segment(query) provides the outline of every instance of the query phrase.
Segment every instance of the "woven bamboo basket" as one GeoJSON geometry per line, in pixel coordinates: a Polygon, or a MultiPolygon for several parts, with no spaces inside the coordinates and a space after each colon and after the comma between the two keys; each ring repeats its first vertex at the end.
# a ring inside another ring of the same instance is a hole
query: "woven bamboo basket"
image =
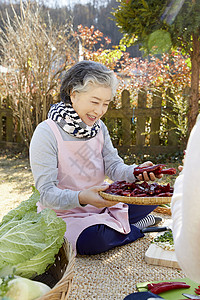
{"type": "Polygon", "coordinates": [[[129,204],[144,205],[157,205],[169,203],[171,202],[171,197],[130,197],[122,196],[118,195],[110,194],[100,191],[99,193],[104,199],[112,201],[116,201],[125,203],[129,204]]]}
{"type": "Polygon", "coordinates": [[[44,273],[35,277],[33,280],[39,281],[45,283],[52,289],[47,293],[36,300],[64,300],[68,299],[72,284],[74,273],[75,254],[71,246],[64,237],[64,242],[57,255],[56,256],[55,263],[44,273]]]}
{"type": "Polygon", "coordinates": [[[162,214],[171,216],[171,208],[169,207],[170,208],[166,207],[158,206],[154,211],[158,213],[161,213],[162,214]]]}

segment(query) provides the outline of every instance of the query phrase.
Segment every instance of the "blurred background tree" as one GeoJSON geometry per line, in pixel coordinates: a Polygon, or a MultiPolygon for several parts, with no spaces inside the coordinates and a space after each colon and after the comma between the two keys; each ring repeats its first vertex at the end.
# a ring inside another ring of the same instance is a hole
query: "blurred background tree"
{"type": "Polygon", "coordinates": [[[119,5],[113,14],[117,25],[124,36],[123,41],[126,45],[137,44],[147,53],[160,54],[164,52],[168,52],[172,49],[180,48],[183,54],[189,54],[191,65],[191,96],[189,97],[188,114],[188,133],[190,132],[195,123],[199,110],[199,83],[200,61],[200,1],[196,0],[173,0],[169,1],[163,0],[136,0],[118,0],[119,5]]]}
{"type": "MultiPolygon", "coordinates": [[[[164,108],[169,101],[173,108],[173,112],[163,116],[162,132],[168,132],[166,117],[173,123],[177,133],[180,137],[180,141],[187,141],[187,123],[188,93],[188,88],[191,84],[191,62],[189,54],[183,52],[183,48],[172,49],[172,43],[170,33],[166,30],[160,29],[144,34],[144,40],[140,40],[138,35],[137,45],[133,47],[128,47],[133,35],[125,36],[125,46],[122,33],[111,18],[112,7],[117,8],[117,1],[113,0],[92,0],[84,5],[78,3],[73,6],[61,6],[48,7],[46,1],[40,3],[32,1],[26,5],[18,2],[12,5],[3,0],[0,4],[1,17],[0,21],[1,33],[1,63],[13,70],[2,77],[3,87],[1,87],[5,96],[10,95],[10,105],[15,115],[21,122],[21,134],[27,145],[37,124],[46,118],[50,103],[58,101],[60,81],[63,71],[77,61],[83,59],[90,59],[104,64],[115,71],[120,80],[119,89],[114,104],[119,109],[121,105],[121,91],[127,88],[130,92],[131,108],[137,108],[138,91],[145,88],[148,92],[147,108],[152,106],[152,93],[159,95],[164,108]],[[161,32],[163,38],[157,38],[161,32]],[[148,53],[149,46],[153,54],[148,53]],[[142,42],[146,47],[141,48],[142,42]],[[149,56],[141,55],[146,52],[149,56]],[[83,24],[78,23],[81,19],[83,24]]],[[[156,17],[160,9],[160,5],[156,10],[154,6],[156,17]]],[[[165,134],[159,135],[165,140],[165,134]]]]}
{"type": "Polygon", "coordinates": [[[58,89],[61,75],[64,70],[78,60],[78,42],[75,36],[70,21],[64,25],[57,28],[53,25],[50,18],[46,24],[41,16],[39,7],[36,3],[32,4],[28,3],[24,4],[21,1],[20,8],[20,14],[18,14],[12,5],[13,19],[8,14],[3,23],[3,29],[1,30],[0,41],[1,60],[4,66],[8,68],[8,73],[1,73],[1,81],[9,107],[12,109],[14,117],[18,119],[20,126],[20,133],[24,142],[28,146],[34,130],[39,123],[47,118],[47,113],[54,98],[59,93],[58,89]]]}

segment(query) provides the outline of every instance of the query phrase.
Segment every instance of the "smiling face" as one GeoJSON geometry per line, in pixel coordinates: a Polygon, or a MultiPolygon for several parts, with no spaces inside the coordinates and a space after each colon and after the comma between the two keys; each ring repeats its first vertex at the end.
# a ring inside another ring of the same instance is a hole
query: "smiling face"
{"type": "Polygon", "coordinates": [[[82,120],[86,125],[91,126],[105,114],[108,108],[110,102],[112,98],[112,92],[110,87],[105,87],[98,85],[96,85],[92,84],[88,90],[89,91],[82,92],[78,92],[74,91],[71,95],[71,99],[72,105],[74,109],[82,120]]]}

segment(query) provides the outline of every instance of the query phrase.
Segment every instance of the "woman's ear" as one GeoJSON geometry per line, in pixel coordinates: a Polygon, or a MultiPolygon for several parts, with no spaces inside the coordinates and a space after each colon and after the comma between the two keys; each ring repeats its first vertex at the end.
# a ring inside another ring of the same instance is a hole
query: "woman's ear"
{"type": "Polygon", "coordinates": [[[75,98],[76,94],[75,90],[73,93],[70,93],[70,98],[72,103],[74,103],[75,98]]]}

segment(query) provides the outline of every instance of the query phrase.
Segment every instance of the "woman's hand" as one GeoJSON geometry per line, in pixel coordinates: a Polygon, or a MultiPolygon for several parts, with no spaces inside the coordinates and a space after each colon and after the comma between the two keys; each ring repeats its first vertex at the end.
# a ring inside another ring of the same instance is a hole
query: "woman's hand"
{"type": "MultiPolygon", "coordinates": [[[[145,170],[143,173],[137,176],[137,178],[141,181],[155,181],[156,178],[162,178],[163,175],[162,174],[154,176],[156,175],[153,172],[149,173],[149,176],[148,174],[145,170]]],[[[142,167],[153,166],[154,164],[150,161],[146,161],[148,162],[145,162],[139,166],[142,167]]]]}
{"type": "Polygon", "coordinates": [[[181,172],[182,172],[185,158],[186,152],[186,150],[184,150],[184,156],[182,161],[183,165],[178,166],[178,170],[181,172]]]}
{"type": "Polygon", "coordinates": [[[110,201],[106,200],[101,197],[98,192],[100,191],[104,191],[110,186],[108,185],[103,185],[101,186],[95,186],[88,189],[84,190],[79,193],[79,203],[82,205],[90,204],[98,208],[109,207],[110,207],[120,202],[110,201]]]}
{"type": "Polygon", "coordinates": [[[182,172],[183,171],[184,159],[182,159],[182,161],[183,165],[178,166],[179,173],[180,172],[182,172]]]}
{"type": "Polygon", "coordinates": [[[181,173],[183,169],[183,165],[179,165],[181,166],[178,166],[178,169],[181,173]]]}

